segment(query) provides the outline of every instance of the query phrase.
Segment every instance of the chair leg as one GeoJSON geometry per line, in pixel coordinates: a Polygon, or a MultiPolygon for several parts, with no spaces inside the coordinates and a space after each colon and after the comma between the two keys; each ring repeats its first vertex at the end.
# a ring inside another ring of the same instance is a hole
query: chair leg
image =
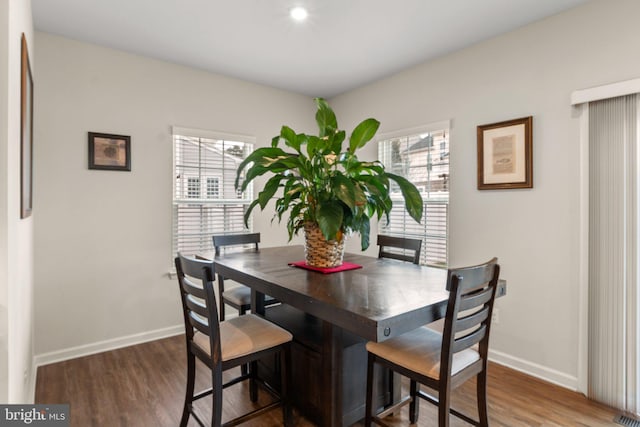
{"type": "Polygon", "coordinates": [[[225,304],[221,296],[220,298],[220,302],[219,317],[221,322],[225,320],[225,304]]]}
{"type": "Polygon", "coordinates": [[[258,398],[257,377],[257,369],[258,365],[256,360],[249,363],[249,372],[250,378],[249,376],[250,398],[251,402],[257,402],[258,398]]]}
{"type": "MultiPolygon", "coordinates": [[[[394,378],[395,374],[393,370],[389,369],[388,369],[386,373],[388,380],[388,388],[387,388],[389,395],[389,401],[384,403],[388,405],[393,405],[395,396],[394,378]]],[[[393,416],[393,412],[392,414],[388,414],[393,416]]]]}
{"type": "Polygon", "coordinates": [[[418,393],[421,385],[414,380],[410,380],[410,395],[411,399],[409,409],[409,413],[410,423],[413,424],[417,423],[419,416],[419,400],[418,393]]]}
{"type": "Polygon", "coordinates": [[[222,395],[223,391],[222,382],[222,371],[220,365],[212,371],[212,386],[213,390],[212,397],[212,427],[221,427],[222,423],[222,395]]]}
{"type": "Polygon", "coordinates": [[[366,397],[365,418],[364,427],[371,427],[372,423],[373,409],[373,389],[374,371],[375,357],[372,353],[368,353],[367,376],[366,397]]]}
{"type": "Polygon", "coordinates": [[[449,427],[450,411],[450,391],[448,387],[444,388],[441,388],[438,393],[438,400],[439,402],[438,407],[438,411],[439,427],[449,427]]]}
{"type": "Polygon", "coordinates": [[[220,275],[218,275],[218,286],[219,296],[218,294],[219,302],[219,317],[221,322],[225,320],[225,304],[223,296],[224,290],[225,292],[224,283],[224,279],[225,278],[220,275]]]}
{"type": "MultiPolygon", "coordinates": [[[[242,366],[241,364],[241,375],[246,375],[248,372],[248,366],[247,364],[243,364],[242,366]]],[[[239,315],[242,316],[246,314],[246,310],[245,308],[241,306],[239,309],[239,315]]]]}
{"type": "Polygon", "coordinates": [[[489,423],[488,418],[487,386],[487,372],[486,367],[477,377],[477,401],[479,416],[479,422],[481,427],[488,427],[489,423]]]}
{"type": "Polygon", "coordinates": [[[180,427],[185,427],[187,426],[190,415],[193,400],[195,380],[195,356],[189,352],[187,355],[187,381],[183,411],[182,416],[180,423],[180,427]]]}
{"type": "Polygon", "coordinates": [[[283,351],[279,355],[281,370],[281,395],[283,415],[283,423],[285,427],[293,427],[293,415],[291,405],[290,391],[291,389],[291,344],[286,344],[283,349],[283,351]]]}

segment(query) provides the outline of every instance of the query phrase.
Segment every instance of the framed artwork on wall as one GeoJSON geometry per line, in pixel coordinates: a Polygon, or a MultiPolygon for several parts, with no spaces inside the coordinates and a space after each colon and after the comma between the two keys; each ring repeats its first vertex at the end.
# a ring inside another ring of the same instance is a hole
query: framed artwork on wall
{"type": "Polygon", "coordinates": [[[479,190],[533,188],[532,139],[532,116],[522,118],[484,125],[477,126],[477,185],[479,190]]]}
{"type": "Polygon", "coordinates": [[[33,173],[32,169],[33,161],[33,81],[26,38],[23,32],[21,40],[21,136],[20,146],[21,168],[20,182],[21,188],[20,205],[21,207],[20,218],[26,218],[30,216],[32,212],[32,207],[33,173]]]}
{"type": "Polygon", "coordinates": [[[89,132],[88,137],[89,169],[127,171],[131,171],[131,157],[130,153],[131,147],[131,140],[130,136],[91,132],[89,132]]]}

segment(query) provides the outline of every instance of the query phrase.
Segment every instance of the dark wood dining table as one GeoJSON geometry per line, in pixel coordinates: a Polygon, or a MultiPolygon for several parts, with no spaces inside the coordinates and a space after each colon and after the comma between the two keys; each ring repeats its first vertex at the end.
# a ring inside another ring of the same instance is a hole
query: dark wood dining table
{"type": "MultiPolygon", "coordinates": [[[[304,259],[304,246],[285,246],[221,255],[213,260],[216,273],[252,288],[252,311],[291,330],[294,336],[293,369],[294,399],[305,415],[322,426],[348,426],[363,418],[366,381],[366,340],[384,341],[444,317],[448,293],[445,288],[448,270],[421,266],[394,260],[376,258],[346,252],[344,261],[361,265],[359,269],[325,274],[288,265],[304,259]],[[264,310],[264,294],[275,298],[283,304],[264,310]]],[[[389,403],[392,378],[388,377],[378,387],[381,406],[389,403]]]]}

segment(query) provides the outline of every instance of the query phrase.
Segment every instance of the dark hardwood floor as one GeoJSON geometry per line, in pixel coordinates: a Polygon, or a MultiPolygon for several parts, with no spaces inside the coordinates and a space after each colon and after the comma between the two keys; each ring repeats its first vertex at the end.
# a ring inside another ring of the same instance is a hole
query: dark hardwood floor
{"type": "MultiPolygon", "coordinates": [[[[185,379],[185,356],[183,335],[45,366],[38,367],[35,403],[70,403],[71,426],[83,427],[92,426],[114,427],[118,426],[163,427],[177,426],[181,417],[185,379]]],[[[591,401],[579,394],[492,363],[489,370],[489,412],[492,427],[546,426],[618,426],[613,421],[615,410],[591,401]]],[[[241,384],[225,390],[223,421],[250,408],[247,385],[241,384]]],[[[475,416],[476,407],[474,393],[475,383],[470,381],[454,393],[453,406],[475,416]]],[[[277,409],[245,425],[257,427],[281,426],[281,411],[277,409]]],[[[419,426],[437,426],[435,407],[422,401],[419,426]]],[[[387,419],[392,426],[409,426],[407,406],[400,413],[387,419]]],[[[199,365],[196,389],[204,389],[207,385],[208,369],[199,365]]],[[[303,427],[313,426],[312,420],[306,420],[296,413],[296,425],[303,427]]],[[[208,414],[209,402],[205,397],[201,403],[201,413],[208,414]]],[[[452,417],[452,427],[469,425],[452,417]]],[[[260,393],[259,404],[271,398],[267,393],[260,393]]],[[[192,421],[189,426],[198,425],[192,421]]]]}

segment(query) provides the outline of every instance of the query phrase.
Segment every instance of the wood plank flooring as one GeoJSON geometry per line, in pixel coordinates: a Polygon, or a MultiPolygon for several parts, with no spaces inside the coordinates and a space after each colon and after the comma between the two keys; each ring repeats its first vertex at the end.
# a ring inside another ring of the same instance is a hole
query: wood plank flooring
{"type": "MultiPolygon", "coordinates": [[[[45,366],[38,367],[35,403],[70,403],[71,426],[78,427],[98,426],[111,427],[172,427],[178,425],[182,410],[186,372],[185,363],[184,336],[178,336],[45,366]]],[[[489,385],[490,419],[492,427],[550,426],[619,426],[612,420],[618,411],[588,400],[582,395],[492,363],[489,369],[489,385]]],[[[251,407],[248,397],[248,387],[243,384],[225,390],[223,420],[236,416],[251,407]]],[[[453,406],[476,417],[475,383],[470,381],[454,393],[453,406]]],[[[277,409],[244,425],[254,427],[273,427],[281,425],[281,411],[277,409]]],[[[437,426],[435,407],[425,402],[421,402],[419,426],[437,426]]],[[[393,426],[409,426],[407,406],[400,413],[386,419],[393,426]]],[[[200,365],[195,389],[207,388],[208,369],[200,365]]],[[[296,426],[311,427],[315,423],[296,414],[296,426]]],[[[209,414],[210,405],[208,399],[203,399],[200,413],[209,414]]],[[[452,417],[451,427],[468,426],[464,422],[452,417]]],[[[271,398],[266,393],[260,393],[259,404],[271,398]]],[[[197,426],[192,420],[188,426],[197,426]]]]}

